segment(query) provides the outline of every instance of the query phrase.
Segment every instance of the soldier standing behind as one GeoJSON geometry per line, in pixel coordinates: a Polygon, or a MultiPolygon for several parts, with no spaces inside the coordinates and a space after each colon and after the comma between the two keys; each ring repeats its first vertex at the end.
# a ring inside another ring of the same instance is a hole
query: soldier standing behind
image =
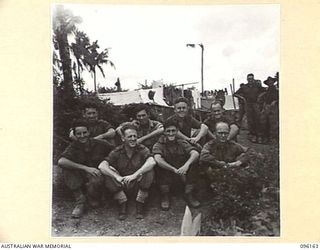
{"type": "Polygon", "coordinates": [[[257,143],[262,143],[262,136],[260,120],[260,111],[258,101],[259,95],[265,91],[263,87],[256,82],[252,73],[247,75],[248,84],[246,84],[235,92],[234,96],[243,99],[245,102],[245,108],[247,117],[248,125],[249,132],[248,137],[249,140],[254,143],[259,142],[257,143]]]}
{"type": "Polygon", "coordinates": [[[221,103],[218,101],[214,101],[211,105],[211,112],[210,116],[203,122],[208,126],[208,136],[211,140],[212,139],[216,138],[215,135],[216,124],[222,121],[228,123],[230,127],[230,131],[228,136],[227,139],[228,141],[232,140],[236,140],[236,138],[239,132],[239,128],[240,126],[236,120],[236,119],[230,116],[226,115],[225,111],[222,107],[221,103]]]}
{"type": "Polygon", "coordinates": [[[263,107],[260,118],[260,121],[262,128],[263,143],[267,143],[271,140],[279,141],[278,140],[278,136],[279,116],[278,118],[279,113],[278,102],[279,98],[279,94],[278,90],[275,85],[274,85],[277,80],[276,78],[268,77],[264,82],[264,84],[268,86],[268,87],[265,93],[261,95],[261,99],[263,99],[263,107]]]}
{"type": "Polygon", "coordinates": [[[150,152],[151,151],[153,146],[159,138],[159,137],[163,132],[163,125],[159,121],[151,120],[149,117],[149,111],[146,105],[142,104],[140,104],[134,109],[135,111],[135,115],[136,119],[131,122],[126,122],[120,125],[116,130],[118,134],[122,137],[123,136],[121,132],[122,127],[126,124],[130,123],[136,126],[138,139],[136,143],[142,144],[149,148],[150,152]]]}
{"type": "Polygon", "coordinates": [[[176,99],[174,106],[174,110],[175,114],[167,119],[170,120],[175,120],[178,126],[179,132],[178,130],[177,136],[178,138],[186,140],[192,144],[197,144],[200,140],[202,138],[207,134],[208,129],[207,125],[204,124],[195,119],[192,115],[189,114],[189,103],[187,99],[183,97],[176,99]],[[200,130],[198,134],[197,135],[193,137],[191,131],[192,133],[192,129],[198,129],[200,130]]]}
{"type": "MultiPolygon", "coordinates": [[[[90,137],[94,138],[112,146],[115,146],[114,140],[115,132],[110,123],[104,120],[98,119],[99,114],[98,111],[97,106],[94,104],[89,103],[89,104],[84,105],[82,113],[83,117],[86,121],[87,122],[90,135],[90,137]]],[[[71,128],[69,135],[70,139],[74,140],[76,139],[73,131],[71,128]]]]}

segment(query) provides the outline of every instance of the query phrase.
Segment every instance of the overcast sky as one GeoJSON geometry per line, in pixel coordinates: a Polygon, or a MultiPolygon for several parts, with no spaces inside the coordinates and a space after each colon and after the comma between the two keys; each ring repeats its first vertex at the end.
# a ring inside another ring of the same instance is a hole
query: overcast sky
{"type": "MultiPolygon", "coordinates": [[[[163,79],[164,83],[174,83],[179,84],[191,82],[200,82],[196,87],[201,91],[201,48],[198,46],[194,48],[186,47],[186,43],[202,43],[204,47],[204,90],[228,88],[234,77],[237,88],[241,82],[246,82],[246,74],[253,72],[256,79],[265,80],[269,75],[274,76],[279,69],[280,15],[280,5],[215,5],[189,6],[139,5],[73,5],[69,4],[64,7],[70,9],[74,15],[81,16],[83,20],[78,29],[86,32],[92,41],[98,40],[99,48],[110,48],[109,55],[116,67],[104,66],[106,78],[98,74],[98,82],[100,86],[113,87],[118,76],[123,88],[130,89],[138,88],[138,82],[143,83],[147,79],[149,84],[152,80],[163,79]]],[[[89,74],[84,77],[87,83],[86,88],[93,89],[93,79],[89,74]]]]}

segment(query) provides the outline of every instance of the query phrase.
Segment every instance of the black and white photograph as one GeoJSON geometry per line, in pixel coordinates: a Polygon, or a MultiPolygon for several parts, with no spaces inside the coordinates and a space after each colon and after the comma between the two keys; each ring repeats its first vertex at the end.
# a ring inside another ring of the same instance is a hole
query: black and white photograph
{"type": "Polygon", "coordinates": [[[52,115],[52,158],[51,237],[188,236],[281,237],[280,207],[279,121],[280,57],[280,4],[165,5],[91,4],[51,4],[51,42],[53,110],[52,115]]]}

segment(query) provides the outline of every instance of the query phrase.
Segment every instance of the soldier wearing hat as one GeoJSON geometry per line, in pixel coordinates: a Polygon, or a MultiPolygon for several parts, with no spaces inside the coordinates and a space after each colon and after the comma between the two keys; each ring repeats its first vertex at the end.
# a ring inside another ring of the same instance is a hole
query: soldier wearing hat
{"type": "Polygon", "coordinates": [[[271,140],[276,140],[277,142],[278,136],[278,131],[279,121],[278,117],[279,113],[278,108],[279,93],[277,88],[275,84],[278,80],[269,76],[264,82],[264,84],[268,86],[266,92],[261,95],[261,98],[263,102],[263,106],[262,111],[260,116],[260,120],[262,135],[263,143],[267,143],[271,140]]]}

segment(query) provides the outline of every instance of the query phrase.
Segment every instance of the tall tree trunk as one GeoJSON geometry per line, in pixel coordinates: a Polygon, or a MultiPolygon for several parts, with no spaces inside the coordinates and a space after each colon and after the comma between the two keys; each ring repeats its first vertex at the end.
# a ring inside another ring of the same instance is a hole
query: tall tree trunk
{"type": "Polygon", "coordinates": [[[60,33],[60,37],[57,37],[57,42],[58,42],[60,58],[62,63],[63,76],[65,93],[72,96],[74,93],[73,85],[72,72],[71,61],[69,47],[67,37],[67,35],[61,34],[60,33]]]}
{"type": "Polygon", "coordinates": [[[97,94],[97,90],[96,79],[96,71],[95,70],[93,71],[94,75],[94,90],[95,94],[97,94]]]}

